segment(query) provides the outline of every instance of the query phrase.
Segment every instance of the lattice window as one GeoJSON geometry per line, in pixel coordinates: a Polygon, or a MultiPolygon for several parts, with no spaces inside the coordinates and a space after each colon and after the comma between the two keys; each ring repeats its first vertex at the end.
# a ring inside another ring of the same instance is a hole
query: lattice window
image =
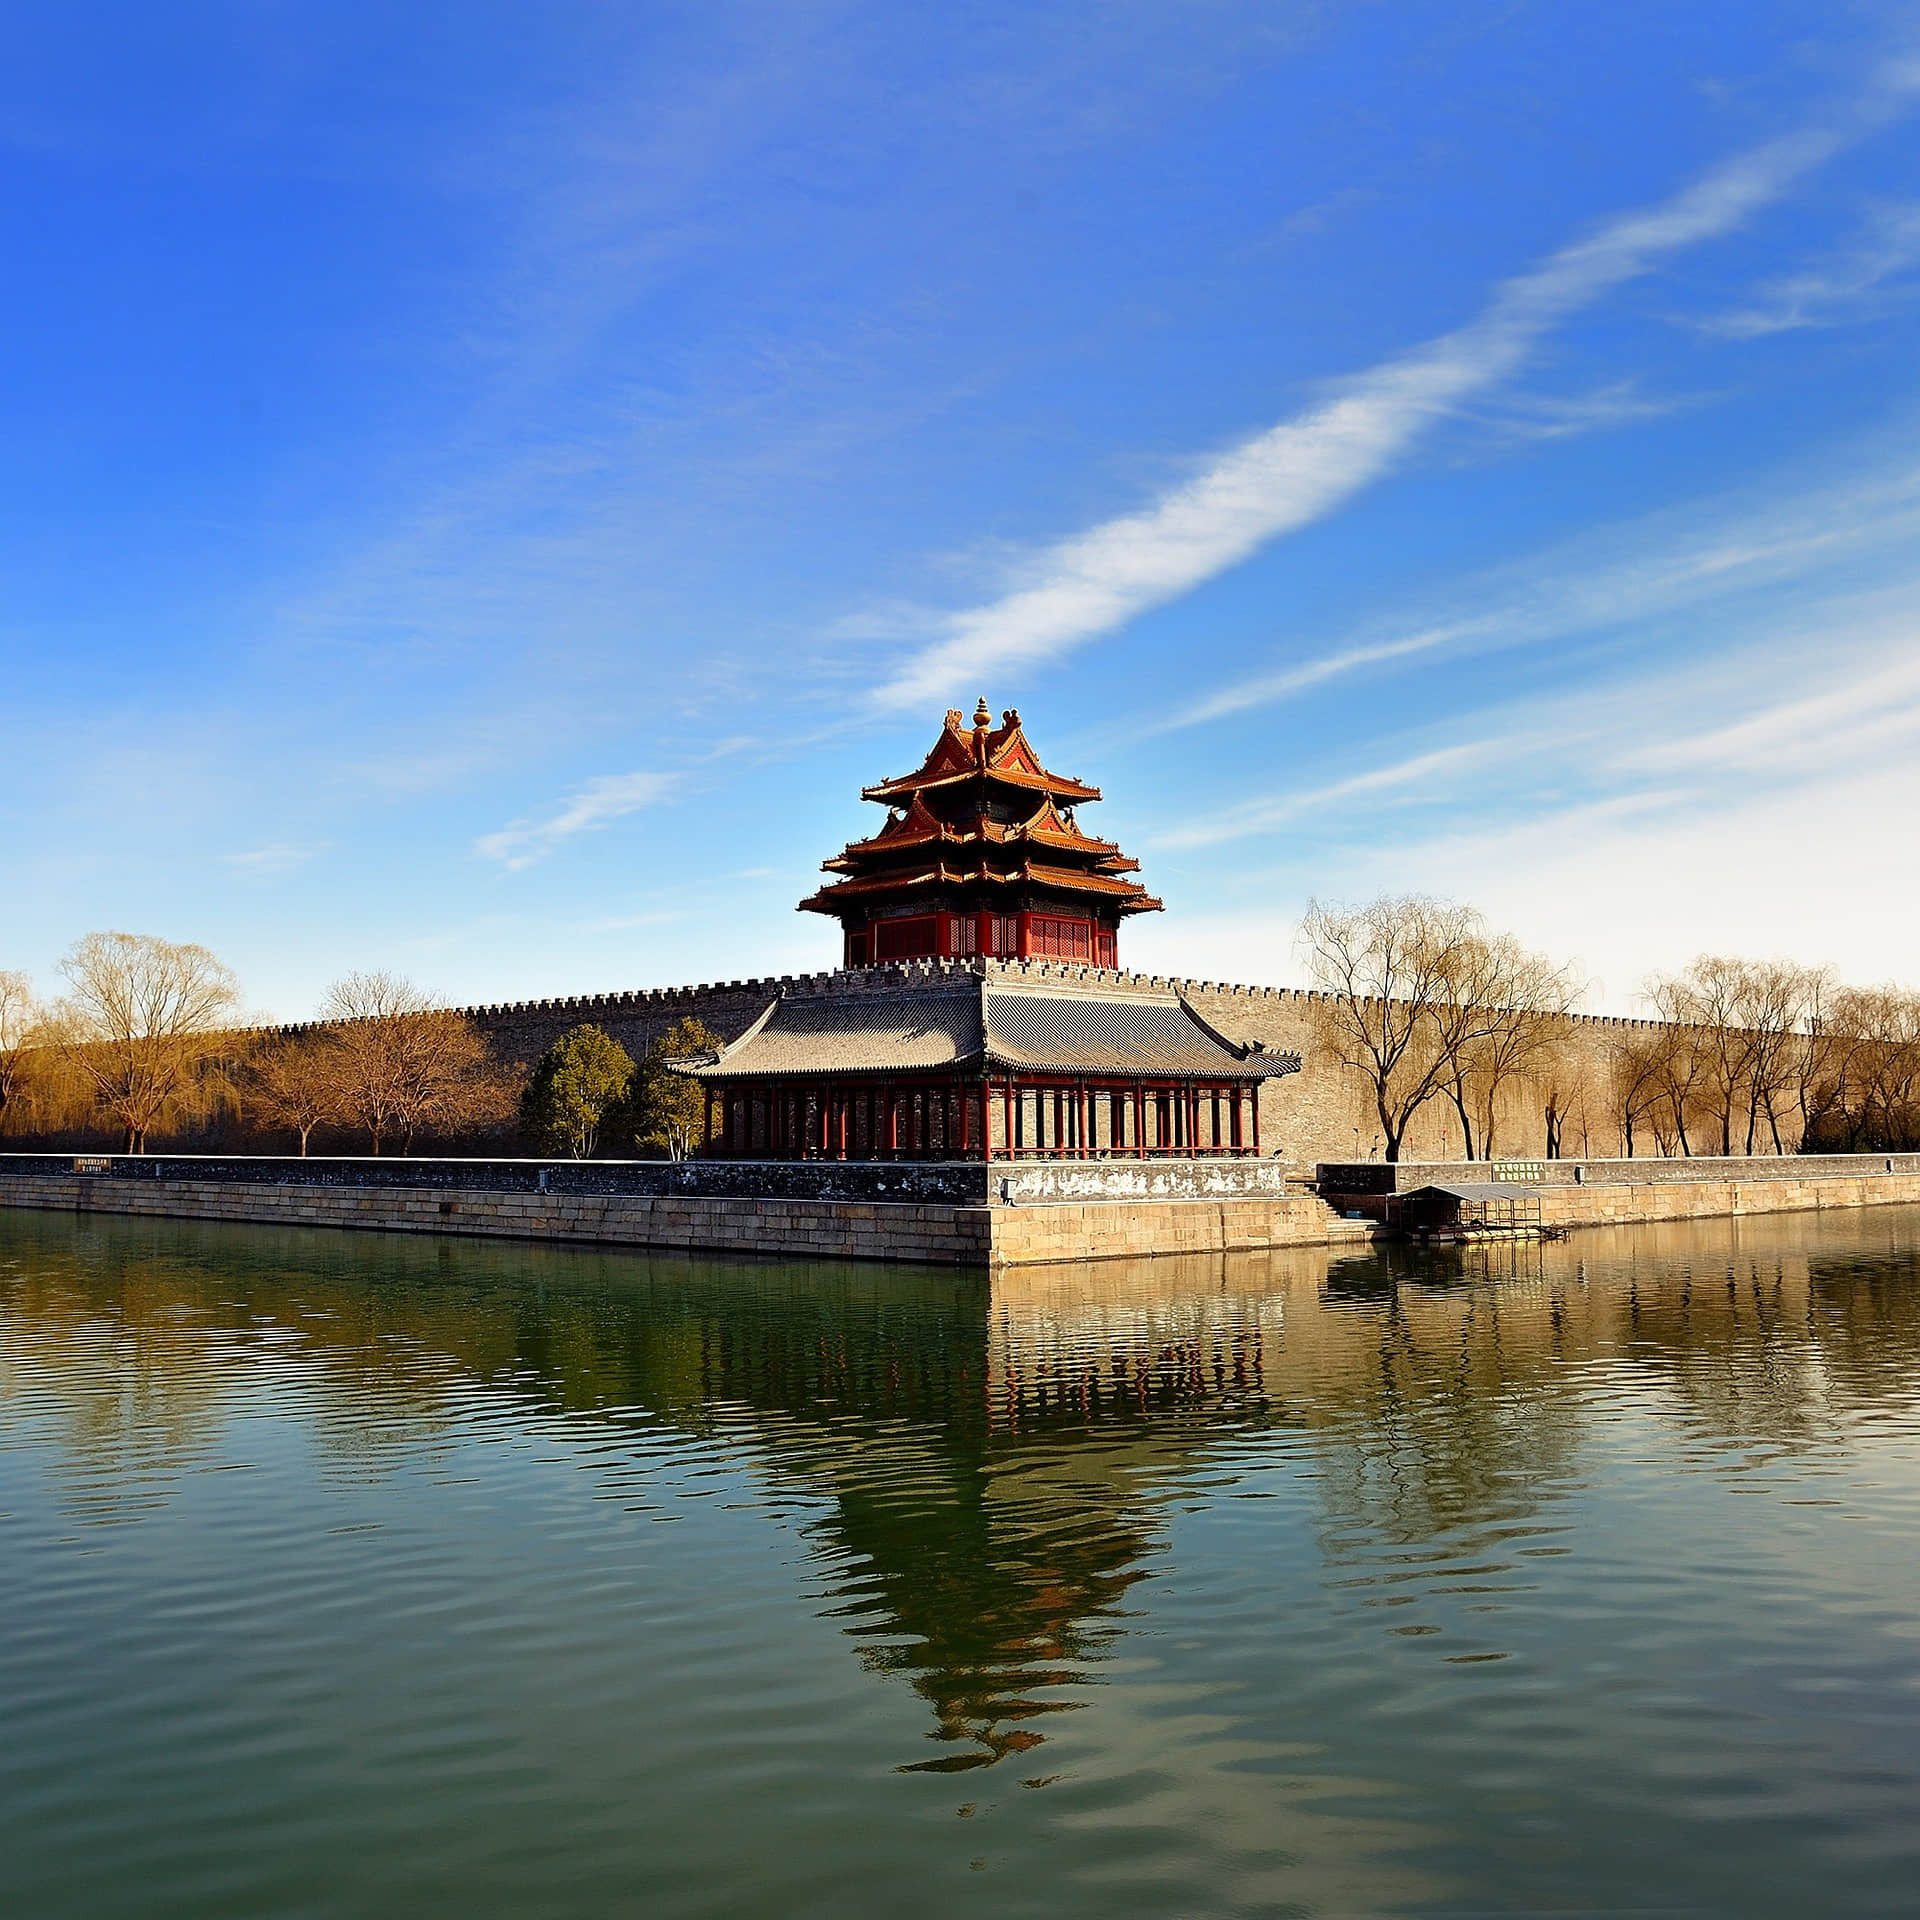
{"type": "Polygon", "coordinates": [[[915,958],[935,955],[938,950],[938,920],[931,916],[917,918],[879,921],[873,926],[875,959],[880,960],[915,958]]]}
{"type": "Polygon", "coordinates": [[[1035,956],[1089,960],[1093,957],[1093,927],[1086,921],[1035,915],[1031,923],[1031,951],[1035,956]]]}

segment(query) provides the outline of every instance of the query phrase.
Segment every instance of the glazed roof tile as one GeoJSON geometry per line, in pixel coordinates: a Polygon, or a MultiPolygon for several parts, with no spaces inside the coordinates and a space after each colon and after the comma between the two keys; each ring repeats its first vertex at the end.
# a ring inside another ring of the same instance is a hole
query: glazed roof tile
{"type": "Polygon", "coordinates": [[[908,890],[939,885],[991,884],[1005,886],[1029,884],[1116,900],[1128,911],[1158,911],[1163,903],[1146,893],[1141,884],[1100,873],[1023,861],[1004,869],[982,861],[969,866],[949,865],[943,861],[923,867],[896,868],[843,880],[826,886],[802,902],[799,909],[832,912],[840,901],[871,895],[885,896],[908,890]]]}
{"type": "Polygon", "coordinates": [[[713,1059],[677,1068],[706,1083],[836,1075],[884,1075],[967,1070],[1122,1078],[1258,1081],[1299,1071],[1299,1056],[1237,1046],[1206,1024],[1178,996],[1124,992],[1034,992],[974,976],[895,991],[782,997],[773,1001],[749,1030],[713,1059]]]}
{"type": "Polygon", "coordinates": [[[988,988],[985,997],[988,1054],[993,1063],[1018,1070],[1141,1077],[1264,1079],[1299,1070],[1297,1055],[1266,1055],[1230,1046],[1177,998],[1039,993],[988,988]]]}

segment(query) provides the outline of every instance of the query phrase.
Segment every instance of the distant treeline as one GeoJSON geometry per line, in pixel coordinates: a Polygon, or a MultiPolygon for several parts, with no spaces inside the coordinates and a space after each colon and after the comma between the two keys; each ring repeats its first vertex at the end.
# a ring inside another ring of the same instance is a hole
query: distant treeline
{"type": "Polygon", "coordinates": [[[1413,1117],[1436,1101],[1453,1110],[1466,1158],[1494,1155],[1498,1118],[1529,1094],[1548,1158],[1604,1118],[1629,1156],[1650,1148],[1659,1155],[1920,1150],[1920,994],[1900,987],[1845,987],[1829,969],[1710,955],[1644,986],[1658,1023],[1621,1029],[1608,1043],[1596,1072],[1592,1045],[1568,1023],[1585,990],[1571,970],[1492,930],[1474,909],[1415,897],[1387,897],[1355,909],[1311,905],[1301,941],[1321,999],[1315,1012],[1321,1044],[1368,1088],[1384,1157],[1397,1160],[1413,1117]]]}
{"type": "MultiPolygon", "coordinates": [[[[1471,907],[1390,896],[1353,909],[1312,904],[1301,926],[1320,1050],[1361,1090],[1377,1124],[1376,1151],[1397,1160],[1415,1117],[1435,1106],[1452,1121],[1467,1159],[1508,1151],[1584,1152],[1601,1126],[1629,1154],[1920,1151],[1920,994],[1898,986],[1847,987],[1829,970],[1708,955],[1645,984],[1657,1021],[1611,1029],[1596,1055],[1593,1029],[1569,1021],[1585,991],[1573,971],[1492,928],[1471,907]]],[[[42,1002],[23,973],[0,971],[0,1132],[10,1146],[199,1150],[342,1151],[677,1156],[694,1149],[702,1117],[701,1089],[664,1063],[720,1044],[698,1020],[682,1020],[637,1061],[596,1026],[565,1033],[530,1070],[499,1060],[475,1022],[390,973],[352,973],[328,989],[317,1021],[289,1029],[245,1024],[235,976],[206,948],[108,931],[87,935],[61,960],[61,996],[42,1002]]]]}
{"type": "Polygon", "coordinates": [[[328,988],[318,1020],[295,1028],[247,1026],[235,976],[205,947],[109,931],[83,938],[60,963],[65,994],[42,1003],[24,974],[0,970],[0,1131],[11,1146],[111,1146],[134,1155],[162,1143],[182,1151],[267,1147],[307,1154],[315,1142],[346,1152],[498,1152],[520,1144],[538,1153],[676,1155],[687,1151],[700,1114],[698,1086],[663,1069],[664,1058],[718,1044],[699,1022],[682,1022],[639,1065],[598,1029],[575,1030],[528,1073],[498,1060],[474,1022],[390,973],[352,973],[328,988]],[[592,1123],[582,1125],[583,1063],[592,1123]]]}

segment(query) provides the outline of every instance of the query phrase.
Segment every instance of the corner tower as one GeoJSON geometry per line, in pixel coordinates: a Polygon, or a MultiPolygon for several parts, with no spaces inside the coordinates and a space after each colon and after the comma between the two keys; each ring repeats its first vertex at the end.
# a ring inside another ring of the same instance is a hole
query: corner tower
{"type": "Polygon", "coordinates": [[[873,837],[851,843],[822,870],[843,877],[799,903],[799,909],[833,916],[842,923],[847,967],[920,957],[1049,957],[1115,967],[1120,919],[1163,905],[1127,876],[1139,869],[1115,844],[1083,834],[1076,822],[1076,808],[1101,799],[1100,789],[1046,771],[1025,737],[1017,710],[1008,709],[997,729],[982,698],[968,730],[961,710],[948,711],[942,733],[918,771],[863,789],[863,798],[888,808],[887,823],[873,837]]]}

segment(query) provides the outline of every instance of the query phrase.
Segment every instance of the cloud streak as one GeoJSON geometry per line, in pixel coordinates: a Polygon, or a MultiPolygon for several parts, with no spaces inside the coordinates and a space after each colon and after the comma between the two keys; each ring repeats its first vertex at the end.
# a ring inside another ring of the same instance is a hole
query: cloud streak
{"type": "Polygon", "coordinates": [[[274,877],[291,872],[308,863],[319,849],[314,847],[276,841],[258,848],[218,856],[221,864],[244,876],[258,878],[274,877]]]}
{"type": "Polygon", "coordinates": [[[1210,723],[1294,697],[1362,668],[1428,655],[1461,655],[1559,640],[1666,615],[1715,599],[1785,582],[1880,552],[1901,555],[1920,547],[1920,467],[1904,464],[1868,482],[1804,490],[1765,506],[1720,506],[1713,516],[1658,516],[1482,579],[1476,598],[1455,606],[1450,617],[1354,638],[1318,656],[1223,686],[1145,730],[1156,735],[1210,723]]]}
{"type": "Polygon", "coordinates": [[[1233,448],[1192,479],[1140,512],[1123,515],[1076,536],[1041,556],[1028,583],[988,604],[948,616],[946,635],[874,695],[882,707],[905,707],[942,694],[988,670],[1047,661],[1193,589],[1275,539],[1318,520],[1388,471],[1436,422],[1513,375],[1545,333],[1604,294],[1652,270],[1663,258],[1731,231],[1837,150],[1848,136],[1832,128],[1805,131],[1753,149],[1652,208],[1625,214],[1501,286],[1481,314],[1467,325],[1333,386],[1318,404],[1233,448]]]}
{"type": "Polygon", "coordinates": [[[677,775],[657,772],[634,772],[591,779],[568,799],[552,817],[542,821],[519,820],[474,841],[474,851],[515,871],[525,869],[548,855],[567,840],[584,832],[596,831],[662,800],[677,782],[677,775]]]}
{"type": "Polygon", "coordinates": [[[1841,324],[1847,319],[1863,317],[1889,282],[1920,261],[1920,203],[1879,209],[1868,236],[1846,251],[1799,272],[1763,284],[1756,302],[1698,323],[1701,332],[1730,340],[1750,340],[1788,331],[1841,324]]]}
{"type": "Polygon", "coordinates": [[[1485,764],[1512,753],[1521,743],[1519,737],[1505,734],[1414,755],[1399,761],[1311,789],[1246,804],[1153,836],[1149,844],[1156,848],[1185,849],[1205,847],[1270,832],[1319,807],[1413,787],[1485,764]]]}
{"type": "Polygon", "coordinates": [[[1276,832],[1307,815],[1390,794],[1417,800],[1435,822],[1494,813],[1524,826],[1553,818],[1572,819],[1598,807],[1621,816],[1692,812],[1723,803],[1728,792],[1790,793],[1796,786],[1920,765],[1920,625],[1903,588],[1872,598],[1835,599],[1802,609],[1791,637],[1734,648],[1712,662],[1684,671],[1654,670],[1604,690],[1588,687],[1512,703],[1471,718],[1481,729],[1473,741],[1423,750],[1416,735],[1400,758],[1334,780],[1265,796],[1173,826],[1151,842],[1168,850],[1205,848],[1276,832]]]}

